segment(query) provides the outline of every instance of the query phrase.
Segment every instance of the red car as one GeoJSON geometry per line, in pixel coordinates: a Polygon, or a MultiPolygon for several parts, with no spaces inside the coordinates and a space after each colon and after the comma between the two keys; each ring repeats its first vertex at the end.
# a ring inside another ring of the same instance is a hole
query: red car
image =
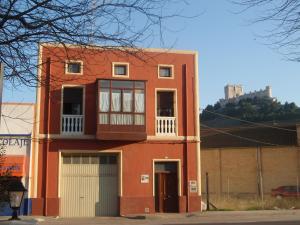
{"type": "Polygon", "coordinates": [[[275,189],[272,189],[271,194],[273,196],[278,198],[285,197],[300,197],[300,189],[298,186],[298,192],[297,190],[297,186],[281,186],[275,189]]]}

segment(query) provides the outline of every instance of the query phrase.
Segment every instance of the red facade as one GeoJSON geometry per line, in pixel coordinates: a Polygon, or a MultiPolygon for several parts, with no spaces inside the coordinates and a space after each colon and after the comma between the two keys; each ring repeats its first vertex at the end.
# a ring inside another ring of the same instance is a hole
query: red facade
{"type": "MultiPolygon", "coordinates": [[[[129,52],[118,49],[106,50],[99,48],[82,49],[79,47],[69,46],[67,54],[62,46],[46,45],[40,47],[40,64],[39,75],[44,84],[37,90],[36,135],[36,144],[37,154],[35,164],[38,168],[32,200],[32,215],[70,216],[66,210],[67,195],[63,190],[68,187],[63,173],[65,168],[91,168],[98,163],[101,168],[116,168],[115,183],[107,180],[105,175],[99,175],[100,191],[116,188],[117,201],[117,209],[100,204],[97,215],[116,215],[107,213],[115,209],[117,215],[163,212],[189,212],[201,210],[200,173],[200,159],[198,105],[198,84],[197,53],[190,51],[175,51],[156,49],[146,49],[140,52],[129,52]],[[106,185],[117,186],[111,188],[106,185]]],[[[87,179],[88,175],[80,175],[81,179],[87,179]]],[[[77,188],[72,186],[75,198],[77,188]]],[[[92,215],[87,212],[84,216],[92,215]]],[[[90,204],[87,200],[84,204],[90,204]]]]}

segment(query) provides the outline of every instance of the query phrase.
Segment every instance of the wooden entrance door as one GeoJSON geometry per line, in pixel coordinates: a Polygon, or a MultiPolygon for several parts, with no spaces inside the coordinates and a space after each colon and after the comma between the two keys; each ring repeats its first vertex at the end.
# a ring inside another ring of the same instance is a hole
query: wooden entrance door
{"type": "Polygon", "coordinates": [[[157,172],[155,175],[155,204],[156,212],[178,212],[178,184],[177,173],[171,172],[157,172]]]}

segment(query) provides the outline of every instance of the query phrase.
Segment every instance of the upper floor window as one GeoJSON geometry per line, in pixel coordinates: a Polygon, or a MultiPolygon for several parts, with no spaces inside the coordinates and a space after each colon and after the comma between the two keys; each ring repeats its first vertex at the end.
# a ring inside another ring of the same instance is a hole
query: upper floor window
{"type": "Polygon", "coordinates": [[[81,75],[82,73],[82,61],[68,61],[67,63],[66,61],[66,66],[65,71],[66,69],[65,73],[68,74],[77,74],[81,75]]]}
{"type": "Polygon", "coordinates": [[[175,108],[174,96],[174,92],[172,91],[158,91],[157,94],[157,116],[162,117],[175,117],[175,112],[174,108],[175,108]]]}
{"type": "Polygon", "coordinates": [[[99,97],[98,101],[99,109],[99,124],[124,125],[145,125],[145,83],[142,81],[130,81],[108,80],[98,80],[99,90],[99,97]]]}
{"type": "Polygon", "coordinates": [[[82,87],[63,87],[63,89],[62,96],[63,94],[62,103],[62,107],[61,128],[61,132],[64,134],[77,134],[79,135],[83,133],[84,118],[83,113],[83,105],[84,97],[83,99],[84,93],[83,95],[84,88],[82,87]]]}
{"type": "Polygon", "coordinates": [[[174,76],[174,66],[172,65],[158,65],[158,77],[161,78],[173,78],[174,76]]]}
{"type": "Polygon", "coordinates": [[[81,87],[64,87],[63,90],[63,115],[83,115],[83,88],[81,87]]]}
{"type": "Polygon", "coordinates": [[[113,65],[111,66],[113,66],[112,70],[113,74],[113,77],[129,77],[129,64],[127,63],[113,63],[113,65]]]}

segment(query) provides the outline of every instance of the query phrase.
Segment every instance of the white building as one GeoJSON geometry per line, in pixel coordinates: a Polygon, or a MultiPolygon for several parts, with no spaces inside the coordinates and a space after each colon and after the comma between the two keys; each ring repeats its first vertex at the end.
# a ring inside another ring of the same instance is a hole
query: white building
{"type": "MultiPolygon", "coordinates": [[[[22,181],[25,187],[28,191],[25,197],[24,201],[24,205],[21,209],[21,214],[28,214],[30,211],[30,203],[27,196],[29,194],[32,172],[31,168],[32,154],[31,148],[32,144],[32,136],[34,121],[34,112],[35,104],[31,103],[2,103],[1,117],[0,132],[0,145],[5,149],[5,153],[4,162],[1,166],[1,170],[5,170],[9,168],[10,174],[12,176],[19,177],[22,181]]],[[[1,211],[0,215],[6,215],[10,213],[8,207],[8,210],[4,209],[1,211]]]]}

